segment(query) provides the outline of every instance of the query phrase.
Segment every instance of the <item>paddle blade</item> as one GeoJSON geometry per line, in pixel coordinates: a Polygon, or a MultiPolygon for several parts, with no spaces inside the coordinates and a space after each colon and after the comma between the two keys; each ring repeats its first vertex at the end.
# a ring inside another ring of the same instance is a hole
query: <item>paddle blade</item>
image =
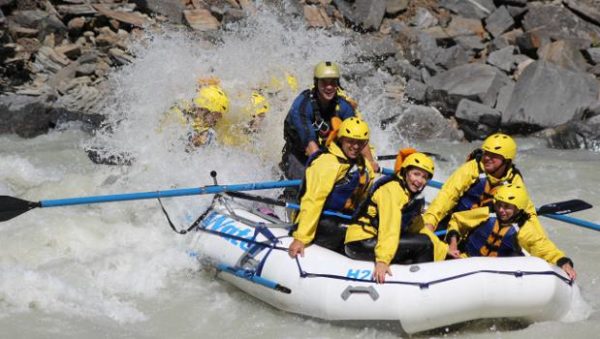
{"type": "Polygon", "coordinates": [[[32,209],[40,206],[40,202],[33,202],[20,199],[9,196],[0,196],[0,222],[9,220],[15,217],[32,209]]]}
{"type": "Polygon", "coordinates": [[[537,211],[538,215],[549,214],[553,214],[562,215],[588,209],[593,207],[592,205],[582,200],[578,199],[564,201],[548,204],[541,206],[537,211]]]}

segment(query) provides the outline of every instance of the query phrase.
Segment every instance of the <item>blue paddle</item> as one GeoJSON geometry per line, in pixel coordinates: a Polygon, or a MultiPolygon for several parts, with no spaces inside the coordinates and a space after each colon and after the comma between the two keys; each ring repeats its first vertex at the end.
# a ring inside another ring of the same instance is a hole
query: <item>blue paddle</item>
{"type": "Polygon", "coordinates": [[[258,190],[280,188],[300,185],[301,180],[285,180],[283,181],[262,182],[230,185],[211,185],[199,187],[148,192],[131,193],[82,197],[51,200],[42,200],[38,202],[29,201],[9,196],[0,196],[0,222],[9,220],[32,209],[40,207],[41,208],[88,204],[124,201],[184,196],[221,193],[228,192],[258,190]]]}

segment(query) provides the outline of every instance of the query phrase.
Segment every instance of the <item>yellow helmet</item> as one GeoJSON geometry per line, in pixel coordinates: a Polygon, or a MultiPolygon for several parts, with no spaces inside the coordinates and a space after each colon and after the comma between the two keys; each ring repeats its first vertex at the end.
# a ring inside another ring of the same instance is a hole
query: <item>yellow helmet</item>
{"type": "Polygon", "coordinates": [[[204,86],[199,89],[196,96],[193,101],[196,106],[200,108],[206,109],[209,111],[224,114],[228,111],[229,105],[229,100],[227,96],[220,86],[214,85],[210,85],[208,86],[204,86]]]}
{"type": "Polygon", "coordinates": [[[270,105],[265,97],[256,91],[253,91],[250,98],[250,103],[246,106],[245,111],[249,116],[253,116],[262,115],[266,114],[270,109],[270,105]]]}
{"type": "Polygon", "coordinates": [[[359,140],[369,140],[369,129],[368,124],[364,121],[355,117],[351,117],[346,119],[341,123],[340,128],[337,134],[338,138],[344,137],[359,140]]]}
{"type": "Polygon", "coordinates": [[[517,145],[513,138],[505,134],[501,133],[496,133],[487,137],[484,141],[481,148],[485,151],[496,154],[500,155],[506,159],[511,160],[515,158],[517,151],[517,145]]]}
{"type": "Polygon", "coordinates": [[[528,206],[529,202],[529,198],[527,193],[524,187],[520,185],[514,184],[508,184],[499,187],[494,194],[494,202],[499,201],[514,205],[520,210],[524,210],[528,206]]]}
{"type": "Polygon", "coordinates": [[[409,155],[403,160],[400,168],[400,172],[404,174],[408,167],[415,167],[423,170],[429,173],[431,179],[433,177],[435,168],[434,161],[428,156],[423,153],[416,152],[409,155]]]}
{"type": "Polygon", "coordinates": [[[337,64],[330,61],[322,61],[317,64],[314,69],[314,78],[317,79],[329,78],[333,78],[340,79],[340,69],[337,64]]]}

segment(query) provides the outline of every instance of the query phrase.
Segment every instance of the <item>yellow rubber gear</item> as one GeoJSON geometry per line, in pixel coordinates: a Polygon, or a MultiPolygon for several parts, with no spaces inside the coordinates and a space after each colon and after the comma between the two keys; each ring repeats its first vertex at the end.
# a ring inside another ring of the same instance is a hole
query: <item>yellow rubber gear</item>
{"type": "Polygon", "coordinates": [[[528,206],[529,202],[529,198],[525,188],[521,185],[513,184],[508,184],[499,187],[494,194],[494,202],[500,201],[506,203],[514,205],[520,210],[524,210],[528,206]]]}
{"type": "Polygon", "coordinates": [[[269,103],[265,97],[256,91],[253,91],[250,97],[250,102],[244,110],[247,115],[251,117],[262,115],[266,114],[270,109],[269,103]]]}
{"type": "Polygon", "coordinates": [[[369,129],[368,124],[364,121],[355,117],[351,117],[346,119],[341,123],[340,128],[337,134],[338,138],[344,137],[359,140],[369,140],[369,129]]]}
{"type": "Polygon", "coordinates": [[[500,155],[506,159],[511,160],[515,158],[517,151],[517,145],[513,138],[508,135],[501,133],[496,133],[487,137],[484,141],[481,148],[485,151],[496,154],[500,155]]]}
{"type": "Polygon", "coordinates": [[[216,85],[210,85],[208,86],[204,86],[199,89],[196,96],[193,101],[196,106],[200,108],[206,109],[211,112],[216,112],[224,114],[228,111],[229,107],[229,100],[227,96],[221,87],[216,85]]]}
{"type": "Polygon", "coordinates": [[[337,64],[330,61],[322,61],[317,64],[314,69],[314,78],[318,79],[331,78],[340,79],[340,69],[337,64]]]}
{"type": "Polygon", "coordinates": [[[416,152],[409,155],[403,160],[400,168],[400,172],[405,172],[407,168],[411,167],[415,167],[423,170],[430,174],[430,178],[432,178],[434,174],[435,167],[434,162],[431,158],[423,153],[416,152]]]}

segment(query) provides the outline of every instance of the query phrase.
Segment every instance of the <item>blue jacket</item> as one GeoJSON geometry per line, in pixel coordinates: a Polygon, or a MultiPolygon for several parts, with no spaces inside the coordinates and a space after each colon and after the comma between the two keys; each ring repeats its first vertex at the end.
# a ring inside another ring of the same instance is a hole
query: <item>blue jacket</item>
{"type": "Polygon", "coordinates": [[[304,155],[305,150],[309,142],[313,141],[320,145],[318,130],[316,124],[319,117],[330,126],[332,117],[337,116],[342,120],[351,117],[356,116],[356,112],[350,103],[342,97],[337,95],[332,104],[327,107],[319,107],[316,98],[312,98],[316,95],[314,90],[305,90],[295,99],[286,117],[284,124],[284,135],[286,142],[292,148],[288,148],[291,152],[300,157],[304,162],[308,159],[304,155]],[[319,110],[315,114],[315,108],[319,110]]]}

